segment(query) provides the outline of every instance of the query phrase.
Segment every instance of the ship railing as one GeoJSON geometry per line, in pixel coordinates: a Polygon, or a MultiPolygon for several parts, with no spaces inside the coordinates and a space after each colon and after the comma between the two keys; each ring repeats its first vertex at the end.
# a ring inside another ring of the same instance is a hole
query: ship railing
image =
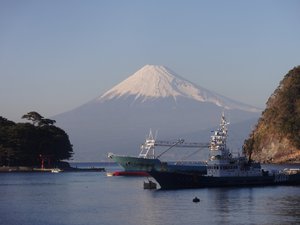
{"type": "Polygon", "coordinates": [[[285,168],[283,171],[284,174],[292,175],[295,174],[300,174],[300,169],[298,168],[285,168]]]}
{"type": "Polygon", "coordinates": [[[204,143],[190,142],[192,143],[184,142],[178,143],[178,141],[162,141],[158,140],[160,141],[156,141],[154,145],[157,146],[171,146],[185,148],[207,148],[211,145],[208,143],[204,143]]]}

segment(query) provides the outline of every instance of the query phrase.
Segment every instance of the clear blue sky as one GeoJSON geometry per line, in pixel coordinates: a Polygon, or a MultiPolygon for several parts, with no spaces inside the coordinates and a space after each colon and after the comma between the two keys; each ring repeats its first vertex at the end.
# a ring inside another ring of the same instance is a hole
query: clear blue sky
{"type": "Polygon", "coordinates": [[[300,65],[300,1],[254,0],[249,1],[231,0],[225,1],[177,0],[118,0],[47,0],[0,0],[0,115],[14,121],[18,121],[22,115],[30,111],[37,111],[47,118],[72,109],[95,98],[126,78],[146,64],[165,65],[187,79],[203,87],[244,103],[264,108],[267,100],[287,72],[295,66],[300,65]]]}

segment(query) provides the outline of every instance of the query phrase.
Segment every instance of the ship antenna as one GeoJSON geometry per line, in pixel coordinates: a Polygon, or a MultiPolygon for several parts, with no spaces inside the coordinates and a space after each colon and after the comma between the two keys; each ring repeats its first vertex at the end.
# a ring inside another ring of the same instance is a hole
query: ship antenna
{"type": "Polygon", "coordinates": [[[154,139],[156,140],[158,135],[158,130],[156,130],[154,139]]]}
{"type": "Polygon", "coordinates": [[[152,129],[150,128],[148,139],[153,139],[152,129]]]}

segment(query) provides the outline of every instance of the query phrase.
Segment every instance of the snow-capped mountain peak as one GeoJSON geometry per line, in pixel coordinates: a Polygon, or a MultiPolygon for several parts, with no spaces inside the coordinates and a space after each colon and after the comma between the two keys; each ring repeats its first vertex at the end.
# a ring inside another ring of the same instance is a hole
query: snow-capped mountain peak
{"type": "Polygon", "coordinates": [[[98,100],[104,100],[116,98],[125,95],[135,95],[136,98],[141,97],[145,100],[145,99],[150,98],[169,97],[173,97],[175,100],[177,96],[182,96],[192,98],[199,101],[205,101],[207,96],[206,91],[200,91],[199,87],[184,79],[180,77],[174,72],[164,66],[152,65],[146,65],[135,73],[122,82],[115,86],[107,92],[102,95],[98,100]],[[204,96],[200,95],[204,93],[204,96]]]}
{"type": "Polygon", "coordinates": [[[146,65],[135,73],[122,82],[117,85],[100,97],[100,99],[110,99],[124,95],[135,95],[137,98],[141,96],[144,100],[148,98],[171,97],[169,96],[175,97],[183,94],[181,90],[178,87],[180,83],[184,83],[177,78],[175,73],[163,66],[151,65],[146,65]]]}
{"type": "Polygon", "coordinates": [[[99,97],[97,100],[101,102],[108,101],[114,99],[118,99],[122,97],[134,96],[134,99],[143,102],[154,99],[170,97],[176,101],[177,97],[182,97],[194,100],[200,102],[209,102],[226,109],[240,109],[248,111],[259,111],[258,109],[229,99],[212,91],[210,91],[195,84],[181,77],[165,66],[153,65],[146,65],[123,81],[99,97]]]}

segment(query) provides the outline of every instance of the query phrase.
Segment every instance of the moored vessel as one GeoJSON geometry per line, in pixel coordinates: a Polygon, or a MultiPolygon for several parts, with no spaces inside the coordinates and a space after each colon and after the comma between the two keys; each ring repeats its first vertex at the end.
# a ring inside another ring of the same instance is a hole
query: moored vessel
{"type": "Polygon", "coordinates": [[[220,126],[211,137],[210,144],[210,156],[207,163],[207,174],[204,175],[196,172],[180,171],[165,171],[153,170],[148,173],[161,185],[161,189],[171,189],[194,188],[210,187],[247,186],[280,185],[296,185],[300,184],[300,169],[295,169],[291,170],[287,169],[283,171],[274,171],[270,172],[262,170],[260,163],[253,162],[242,156],[233,157],[226,144],[227,136],[227,126],[228,124],[223,113],[221,120],[220,126]]]}
{"type": "Polygon", "coordinates": [[[206,163],[202,162],[178,162],[174,163],[168,162],[162,162],[159,158],[160,156],[172,148],[176,146],[194,148],[200,149],[208,146],[208,144],[194,143],[187,143],[183,144],[184,140],[180,139],[174,142],[160,141],[156,141],[150,129],[150,132],[148,138],[146,138],[145,143],[141,146],[141,150],[138,157],[130,156],[119,155],[111,153],[108,153],[108,157],[117,163],[125,170],[118,172],[118,175],[134,175],[138,174],[140,177],[142,173],[143,174],[149,176],[148,172],[152,170],[163,171],[196,171],[201,174],[206,174],[206,163]],[[169,148],[162,153],[156,156],[155,151],[155,146],[169,146],[169,148]]]}
{"type": "Polygon", "coordinates": [[[53,168],[52,170],[51,168],[51,173],[58,173],[62,172],[62,170],[58,168],[53,168]]]}

